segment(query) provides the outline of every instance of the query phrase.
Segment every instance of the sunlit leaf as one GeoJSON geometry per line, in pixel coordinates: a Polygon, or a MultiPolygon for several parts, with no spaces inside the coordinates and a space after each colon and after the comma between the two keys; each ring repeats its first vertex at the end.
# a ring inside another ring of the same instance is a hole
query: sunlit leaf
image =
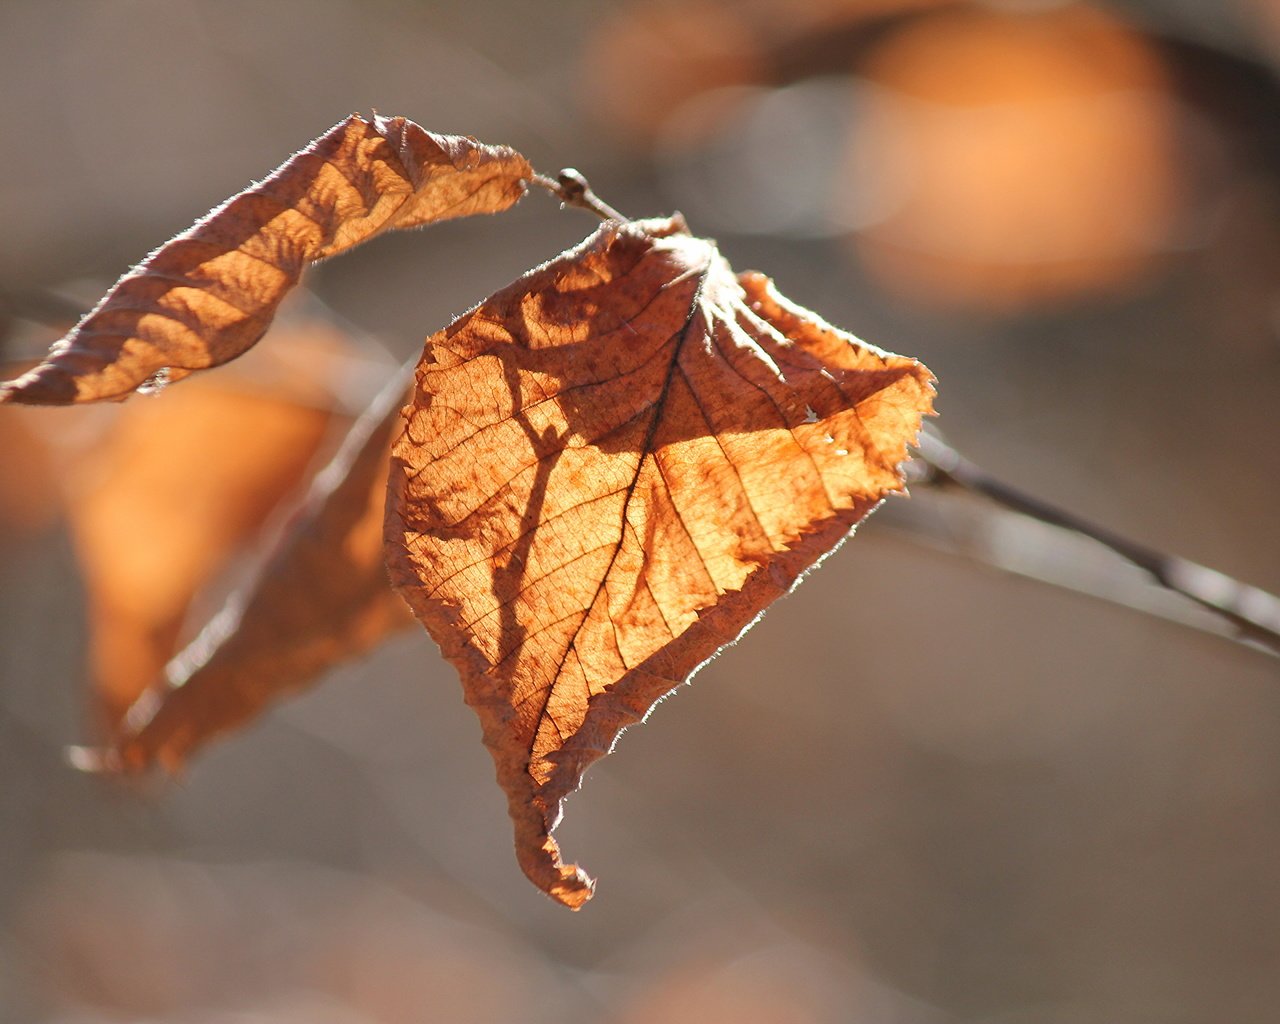
{"type": "Polygon", "coordinates": [[[231,198],[124,275],[85,319],[52,348],[44,362],[15,380],[0,385],[0,403],[65,404],[123,397],[152,382],[164,383],[235,358],[257,342],[271,322],[279,304],[309,263],[336,255],[384,231],[506,209],[520,199],[533,172],[523,157],[506,147],[484,145],[465,137],[432,134],[407,119],[351,115],[293,156],[261,182],[231,198]]]}
{"type": "Polygon", "coordinates": [[[459,671],[508,796],[520,864],[537,886],[573,908],[588,900],[594,883],[576,866],[563,864],[551,832],[586,766],[610,750],[618,735],[747,626],[902,482],[899,469],[932,399],[932,376],[920,363],[863,344],[782,298],[762,274],[735,275],[710,242],[690,236],[677,219],[607,224],[575,250],[528,274],[428,340],[402,437],[393,447],[387,533],[391,578],[459,671]]]}

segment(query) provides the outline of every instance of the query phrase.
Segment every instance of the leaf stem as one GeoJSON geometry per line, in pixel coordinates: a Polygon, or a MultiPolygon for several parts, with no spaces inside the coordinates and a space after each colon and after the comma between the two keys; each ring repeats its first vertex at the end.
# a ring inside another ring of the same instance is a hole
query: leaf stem
{"type": "Polygon", "coordinates": [[[541,174],[535,174],[531,182],[543,188],[559,198],[563,205],[576,207],[590,211],[605,221],[613,220],[625,223],[630,219],[599,198],[591,189],[586,179],[579,171],[570,167],[561,170],[555,179],[541,174]]]}
{"type": "Polygon", "coordinates": [[[945,488],[957,488],[979,496],[995,504],[1060,529],[1084,536],[1110,549],[1126,561],[1147,573],[1159,586],[1187,598],[1229,623],[1237,639],[1280,657],[1280,598],[1195,562],[1150,548],[1026,493],[992,476],[929,432],[922,432],[918,446],[919,458],[929,467],[920,483],[945,488]]]}

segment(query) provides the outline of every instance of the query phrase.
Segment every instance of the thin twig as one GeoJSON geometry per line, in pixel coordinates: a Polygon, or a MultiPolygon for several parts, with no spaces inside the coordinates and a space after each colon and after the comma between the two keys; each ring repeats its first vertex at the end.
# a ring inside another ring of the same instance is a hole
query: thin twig
{"type": "Polygon", "coordinates": [[[1094,540],[1149,575],[1161,587],[1189,599],[1229,624],[1234,631],[1234,638],[1280,657],[1280,598],[1197,563],[1140,544],[1008,485],[968,460],[929,431],[920,437],[919,456],[928,469],[919,482],[927,485],[965,490],[1004,508],[1052,526],[1094,540]]]}
{"type": "Polygon", "coordinates": [[[629,219],[599,198],[591,189],[585,177],[574,168],[565,168],[553,179],[541,174],[535,174],[531,180],[535,184],[549,191],[565,205],[587,210],[595,214],[603,220],[613,220],[624,222],[629,219]]]}

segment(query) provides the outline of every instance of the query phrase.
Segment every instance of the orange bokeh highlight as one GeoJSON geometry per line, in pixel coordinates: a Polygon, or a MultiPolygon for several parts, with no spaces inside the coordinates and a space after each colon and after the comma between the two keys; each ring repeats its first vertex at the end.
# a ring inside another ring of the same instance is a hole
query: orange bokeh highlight
{"type": "Polygon", "coordinates": [[[1166,71],[1156,50],[1116,18],[1082,4],[1033,14],[1012,14],[977,8],[951,9],[905,27],[881,44],[861,70],[875,88],[859,130],[850,140],[852,188],[895,187],[898,200],[891,214],[852,237],[856,252],[885,287],[920,301],[1001,311],[1133,287],[1170,247],[1184,192],[1176,149],[1178,109],[1170,97],[1166,71]]]}
{"type": "Polygon", "coordinates": [[[598,26],[593,44],[585,50],[583,100],[601,127],[623,148],[643,151],[651,144],[672,112],[693,97],[721,87],[758,81],[766,75],[767,64],[753,25],[739,12],[713,0],[662,1],[628,6],[598,26]]]}

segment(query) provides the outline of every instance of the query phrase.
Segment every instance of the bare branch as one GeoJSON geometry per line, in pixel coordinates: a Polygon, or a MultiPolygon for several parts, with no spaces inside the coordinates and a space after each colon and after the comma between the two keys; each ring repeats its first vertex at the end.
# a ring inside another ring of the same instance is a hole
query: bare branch
{"type": "MultiPolygon", "coordinates": [[[[1006,484],[968,460],[929,431],[921,434],[918,454],[926,469],[915,482],[942,490],[960,490],[983,499],[1010,512],[1101,545],[1144,573],[1158,587],[1186,599],[1212,614],[1225,629],[1215,630],[1237,641],[1280,657],[1280,598],[1198,563],[1142,545],[1006,484]]],[[[1134,597],[1134,589],[1113,579],[1109,586],[1083,585],[1077,581],[1065,581],[1062,572],[1035,570],[1024,564],[1014,568],[997,552],[979,550],[974,544],[946,545],[999,567],[1075,589],[1158,616],[1191,625],[1201,625],[1171,611],[1168,606],[1134,597]]],[[[1060,546],[1068,542],[1062,535],[1051,541],[1045,540],[1060,546]]]]}

